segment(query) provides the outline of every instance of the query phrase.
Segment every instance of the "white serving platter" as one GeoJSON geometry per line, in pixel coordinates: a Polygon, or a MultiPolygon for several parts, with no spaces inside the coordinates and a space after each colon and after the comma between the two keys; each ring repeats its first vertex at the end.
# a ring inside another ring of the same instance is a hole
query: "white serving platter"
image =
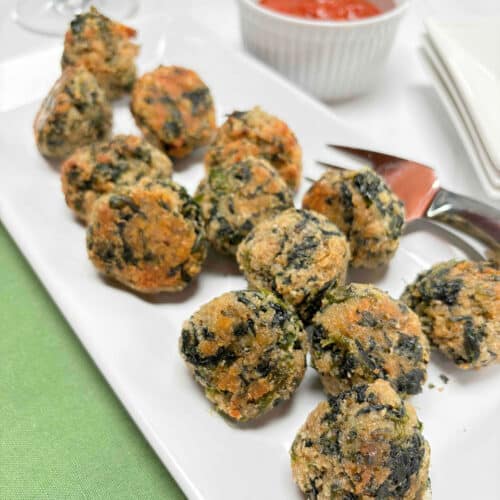
{"type": "MultiPolygon", "coordinates": [[[[146,298],[107,284],[95,271],[86,256],[84,228],[75,221],[64,203],[57,168],[38,154],[32,136],[32,122],[41,98],[57,74],[60,53],[55,48],[37,55],[46,62],[34,72],[30,57],[0,66],[2,89],[10,89],[18,107],[9,106],[7,94],[0,95],[0,109],[11,109],[0,114],[0,218],[95,362],[154,449],[189,498],[212,500],[290,500],[303,498],[291,479],[288,451],[296,431],[323,396],[315,373],[311,368],[293,399],[254,423],[236,426],[215,413],[186,369],[177,350],[182,321],[209,299],[226,291],[245,288],[245,283],[232,260],[211,254],[199,279],[183,292],[146,298]]],[[[224,48],[215,37],[186,16],[158,17],[137,23],[142,45],[140,72],[162,63],[183,65],[197,70],[213,91],[220,122],[226,113],[258,104],[287,121],[303,146],[305,176],[316,178],[323,171],[313,161],[327,154],[323,144],[333,141],[367,147],[370,141],[346,125],[332,113],[247,56],[224,48]]],[[[434,499],[498,499],[500,488],[500,434],[497,423],[500,412],[500,370],[497,366],[479,372],[463,373],[435,353],[429,371],[429,381],[437,385],[413,399],[432,449],[432,478],[434,499]],[[445,373],[451,381],[445,386],[438,375],[445,373]]],[[[404,287],[421,270],[435,262],[455,257],[477,257],[477,252],[461,240],[437,227],[416,223],[403,238],[400,249],[388,269],[352,275],[355,280],[371,281],[398,297],[404,287]]],[[[203,174],[202,151],[177,164],[174,178],[192,192],[203,174]]],[[[137,132],[125,101],[115,104],[115,132],[137,132]]],[[[304,180],[297,205],[309,183],[304,180]]]]}

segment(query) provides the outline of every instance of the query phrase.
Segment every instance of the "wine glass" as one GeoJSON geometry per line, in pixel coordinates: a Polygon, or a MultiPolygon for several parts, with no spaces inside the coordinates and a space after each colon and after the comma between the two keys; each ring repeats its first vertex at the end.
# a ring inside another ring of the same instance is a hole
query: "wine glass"
{"type": "Polygon", "coordinates": [[[27,29],[44,34],[59,35],[63,34],[67,29],[68,24],[75,15],[87,10],[91,5],[95,7],[103,14],[111,18],[120,20],[130,16],[137,10],[138,4],[138,0],[17,0],[15,11],[15,17],[18,23],[27,29]]]}

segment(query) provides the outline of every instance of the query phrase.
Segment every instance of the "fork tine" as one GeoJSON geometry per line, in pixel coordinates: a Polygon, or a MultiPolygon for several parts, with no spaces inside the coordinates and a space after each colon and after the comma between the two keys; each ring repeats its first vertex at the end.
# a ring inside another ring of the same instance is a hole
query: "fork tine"
{"type": "Polygon", "coordinates": [[[340,171],[344,171],[348,169],[326,162],[320,160],[316,160],[316,163],[320,165],[328,168],[335,169],[340,171]]]}
{"type": "Polygon", "coordinates": [[[348,153],[359,158],[367,159],[371,162],[376,166],[392,162],[401,161],[405,161],[405,159],[391,155],[386,154],[363,149],[337,145],[331,144],[327,144],[328,148],[339,150],[343,152],[348,153]]]}

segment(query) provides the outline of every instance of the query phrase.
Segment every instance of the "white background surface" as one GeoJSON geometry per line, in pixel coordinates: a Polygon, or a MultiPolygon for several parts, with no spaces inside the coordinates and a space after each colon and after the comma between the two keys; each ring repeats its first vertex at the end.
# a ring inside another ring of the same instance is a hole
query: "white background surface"
{"type": "MultiPolygon", "coordinates": [[[[242,278],[229,271],[216,258],[209,261],[197,287],[162,304],[148,301],[98,280],[85,255],[82,228],[73,221],[60,196],[46,196],[41,209],[38,196],[32,194],[33,185],[44,186],[43,193],[59,192],[59,178],[36,152],[31,137],[30,124],[36,108],[36,103],[8,114],[9,122],[0,120],[0,156],[5,155],[3,166],[7,181],[0,186],[2,215],[23,251],[98,364],[147,437],[183,487],[189,487],[193,498],[230,499],[239,485],[245,485],[239,499],[300,498],[290,479],[287,451],[295,430],[322,395],[311,369],[293,401],[279,410],[279,417],[238,430],[210,411],[210,407],[184,368],[175,348],[181,321],[202,303],[223,291],[244,286],[242,278]],[[220,481],[220,471],[231,471],[232,484],[220,481]],[[184,413],[169,426],[170,416],[179,406],[184,413]],[[178,393],[169,392],[173,382],[178,393]]],[[[276,114],[280,108],[304,146],[306,175],[318,176],[312,161],[332,132],[331,140],[354,140],[362,136],[363,145],[372,145],[435,164],[447,187],[484,198],[454,131],[429,84],[415,51],[420,27],[416,9],[402,27],[399,40],[383,79],[372,95],[333,107],[338,118],[330,119],[308,102],[280,91],[275,84],[268,95],[263,84],[247,78],[241,88],[224,81],[225,59],[218,62],[211,51],[205,58],[194,52],[205,48],[192,36],[172,52],[205,74],[219,104],[219,118],[233,107],[253,105],[253,91],[263,106],[276,114]],[[353,127],[360,130],[359,135],[348,131],[353,127]]],[[[452,381],[442,392],[427,389],[413,401],[425,425],[425,434],[431,442],[434,500],[456,499],[498,500],[500,477],[496,473],[500,460],[498,383],[499,367],[466,374],[434,355],[428,381],[442,387],[438,374],[447,373],[452,381]]],[[[388,273],[370,277],[396,297],[418,270],[436,261],[464,254],[448,244],[439,232],[407,233],[388,273]]],[[[42,50],[54,46],[57,53],[61,41],[28,34],[3,16],[11,3],[0,0],[2,25],[0,39],[0,91],[0,107],[14,94],[14,81],[6,77],[6,69],[35,51],[47,59],[46,75],[57,70],[58,55],[42,50]]],[[[229,45],[239,45],[235,8],[231,1],[198,2],[199,20],[215,28],[229,45]]],[[[122,131],[130,130],[131,118],[125,108],[117,110],[117,126],[122,131]]],[[[192,190],[197,179],[186,169],[179,172],[176,178],[192,190]]],[[[32,85],[34,101],[44,80],[40,67],[32,85]]],[[[153,30],[143,51],[146,57],[156,38],[153,30]]],[[[143,2],[143,14],[151,11],[154,2],[143,2]]],[[[152,58],[142,62],[146,66],[159,64],[152,58]]],[[[202,166],[192,173],[201,176],[202,166]]]]}
{"type": "MultiPolygon", "coordinates": [[[[380,148],[426,162],[439,169],[444,187],[487,200],[487,196],[479,183],[455,131],[430,82],[417,50],[423,30],[422,20],[429,15],[436,15],[448,19],[457,17],[500,16],[500,2],[496,0],[414,0],[408,15],[402,24],[388,64],[377,86],[370,94],[355,100],[332,106],[333,111],[370,137],[370,142],[380,148]]],[[[230,46],[241,48],[236,2],[232,0],[140,0],[139,16],[173,9],[192,10],[198,20],[212,30],[230,46]]],[[[13,22],[11,13],[16,0],[0,0],[0,62],[23,56],[60,43],[58,39],[30,33],[13,22]]],[[[2,73],[0,69],[0,101],[5,98],[5,84],[2,85],[2,73]]]]}

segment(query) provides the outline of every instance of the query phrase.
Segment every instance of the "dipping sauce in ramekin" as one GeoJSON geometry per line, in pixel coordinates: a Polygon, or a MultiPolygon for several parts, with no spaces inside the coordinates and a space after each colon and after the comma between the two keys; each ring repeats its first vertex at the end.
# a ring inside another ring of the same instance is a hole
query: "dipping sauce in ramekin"
{"type": "Polygon", "coordinates": [[[245,48],[251,53],[277,70],[311,94],[327,102],[344,100],[367,92],[375,83],[387,59],[394,41],[398,26],[412,0],[238,0],[242,35],[245,48]],[[373,4],[376,8],[375,13],[368,16],[367,11],[343,10],[340,7],[360,5],[360,1],[373,4]],[[274,8],[279,5],[286,8],[312,4],[312,11],[294,10],[279,11],[274,8]],[[332,4],[340,8],[338,12],[325,10],[325,6],[332,4]],[[335,14],[338,18],[324,18],[328,14],[335,14]],[[365,17],[360,18],[362,11],[365,17]]]}
{"type": "Polygon", "coordinates": [[[382,14],[382,10],[370,0],[259,0],[259,5],[281,13],[294,16],[308,19],[329,20],[342,21],[357,20],[382,14]]]}

